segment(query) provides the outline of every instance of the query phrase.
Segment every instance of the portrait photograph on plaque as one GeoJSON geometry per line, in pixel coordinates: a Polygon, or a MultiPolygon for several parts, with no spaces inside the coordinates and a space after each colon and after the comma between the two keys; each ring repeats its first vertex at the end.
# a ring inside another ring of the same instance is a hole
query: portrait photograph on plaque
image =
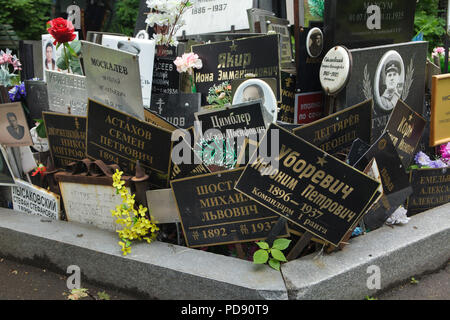
{"type": "Polygon", "coordinates": [[[33,145],[33,144],[26,117],[21,103],[15,102],[14,103],[0,104],[0,143],[6,146],[10,147],[29,146],[33,145]]]}

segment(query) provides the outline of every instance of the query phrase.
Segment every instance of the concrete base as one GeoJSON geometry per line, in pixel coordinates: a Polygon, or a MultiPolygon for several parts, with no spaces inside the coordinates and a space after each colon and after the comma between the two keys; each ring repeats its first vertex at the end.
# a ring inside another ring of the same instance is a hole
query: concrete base
{"type": "Polygon", "coordinates": [[[141,294],[148,297],[162,299],[254,300],[259,299],[279,300],[294,299],[362,299],[367,295],[373,295],[413,276],[429,271],[437,270],[450,259],[450,204],[414,216],[408,225],[391,228],[385,227],[351,240],[344,250],[317,258],[315,254],[284,264],[280,273],[267,266],[258,266],[247,261],[160,242],[133,244],[132,253],[124,257],[121,253],[116,234],[87,225],[57,221],[48,222],[40,217],[30,216],[0,207],[0,256],[9,257],[42,267],[65,273],[69,265],[76,265],[80,267],[83,279],[104,285],[141,294]],[[367,279],[374,274],[368,273],[368,266],[376,266],[380,269],[381,290],[370,290],[367,286],[367,279]]]}

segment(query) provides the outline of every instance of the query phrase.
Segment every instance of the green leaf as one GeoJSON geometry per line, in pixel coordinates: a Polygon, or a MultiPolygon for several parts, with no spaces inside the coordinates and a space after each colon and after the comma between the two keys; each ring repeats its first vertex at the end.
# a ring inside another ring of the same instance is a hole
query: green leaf
{"type": "Polygon", "coordinates": [[[274,248],[272,249],[271,250],[271,254],[273,257],[274,258],[278,260],[279,261],[285,262],[287,261],[284,255],[280,250],[274,248]]]}
{"type": "Polygon", "coordinates": [[[278,271],[280,271],[280,265],[281,265],[279,261],[275,259],[271,258],[268,263],[269,263],[270,266],[274,269],[278,271]]]}
{"type": "Polygon", "coordinates": [[[280,250],[284,250],[288,248],[291,242],[291,240],[282,238],[278,239],[276,239],[273,244],[273,248],[280,250]]]}
{"type": "Polygon", "coordinates": [[[44,123],[42,119],[40,119],[36,122],[39,122],[38,126],[36,127],[36,131],[39,137],[42,138],[47,138],[46,129],[44,123]]]}
{"type": "Polygon", "coordinates": [[[98,299],[101,300],[110,300],[110,296],[104,291],[100,292],[97,292],[98,299]]]}
{"type": "Polygon", "coordinates": [[[57,59],[56,64],[59,69],[63,70],[67,70],[69,66],[64,58],[64,54],[62,55],[57,59]]]}
{"type": "Polygon", "coordinates": [[[79,40],[75,40],[71,42],[70,46],[76,54],[77,56],[80,55],[81,51],[81,42],[79,40]]]}
{"type": "Polygon", "coordinates": [[[256,242],[256,244],[262,249],[268,250],[269,248],[269,244],[263,241],[256,242]]]}
{"type": "Polygon", "coordinates": [[[253,262],[256,264],[265,264],[269,258],[269,255],[267,251],[265,250],[258,250],[254,253],[253,258],[253,262]]]}

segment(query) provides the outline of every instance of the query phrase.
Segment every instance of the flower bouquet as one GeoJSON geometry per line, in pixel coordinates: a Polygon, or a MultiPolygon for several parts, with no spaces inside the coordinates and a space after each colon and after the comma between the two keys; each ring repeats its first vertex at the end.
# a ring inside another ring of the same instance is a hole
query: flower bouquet
{"type": "Polygon", "coordinates": [[[441,155],[435,158],[435,160],[431,160],[431,159],[428,155],[421,151],[417,153],[414,159],[416,163],[409,168],[411,169],[434,168],[446,168],[450,166],[450,142],[440,146],[439,150],[441,155]]]}
{"type": "Polygon", "coordinates": [[[445,49],[442,47],[437,47],[433,49],[432,55],[433,61],[436,65],[441,67],[441,71],[444,73],[450,72],[450,62],[449,60],[448,70],[449,71],[445,72],[445,49]]]}
{"type": "Polygon", "coordinates": [[[227,105],[231,105],[232,101],[232,94],[231,96],[232,86],[228,83],[230,82],[226,81],[218,85],[215,85],[209,89],[209,92],[207,98],[207,102],[212,105],[216,105],[219,108],[223,107],[227,105]]]}
{"type": "Polygon", "coordinates": [[[6,52],[2,50],[0,52],[0,86],[8,87],[13,85],[13,84],[17,83],[16,77],[19,75],[14,72],[21,70],[21,62],[17,59],[16,55],[12,55],[12,51],[6,48],[6,52]],[[12,67],[13,71],[10,73],[12,67]]]}

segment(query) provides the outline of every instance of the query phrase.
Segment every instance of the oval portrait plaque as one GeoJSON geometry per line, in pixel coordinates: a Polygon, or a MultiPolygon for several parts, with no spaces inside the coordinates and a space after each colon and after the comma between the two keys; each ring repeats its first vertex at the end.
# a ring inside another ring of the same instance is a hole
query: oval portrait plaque
{"type": "Polygon", "coordinates": [[[322,62],[320,69],[320,82],[322,87],[326,94],[331,95],[335,95],[341,91],[346,85],[350,77],[351,67],[351,56],[349,52],[345,47],[341,46],[336,46],[329,50],[325,56],[322,62]]]}

